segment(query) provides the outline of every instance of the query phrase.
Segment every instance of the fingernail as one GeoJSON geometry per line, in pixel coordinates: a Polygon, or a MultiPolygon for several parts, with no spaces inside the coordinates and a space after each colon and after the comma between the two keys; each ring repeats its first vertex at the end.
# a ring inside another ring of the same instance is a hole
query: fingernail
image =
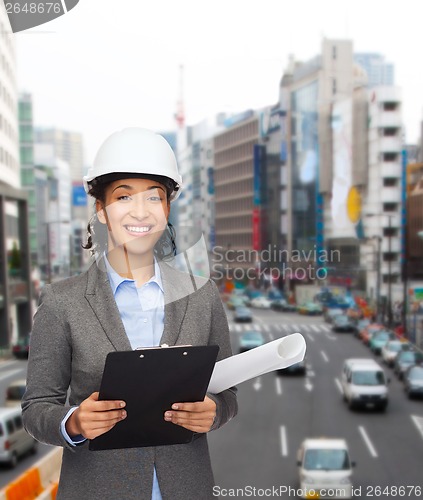
{"type": "Polygon", "coordinates": [[[126,418],[127,414],[126,411],[122,411],[121,416],[123,417],[121,418],[126,418]]]}
{"type": "Polygon", "coordinates": [[[122,401],[120,404],[120,407],[124,407],[126,403],[122,401]]]}
{"type": "Polygon", "coordinates": [[[172,407],[172,409],[177,410],[179,409],[177,408],[179,408],[177,404],[173,404],[172,407]]]}
{"type": "Polygon", "coordinates": [[[165,414],[165,418],[169,418],[169,420],[172,416],[172,413],[170,412],[166,412],[165,414]]]}

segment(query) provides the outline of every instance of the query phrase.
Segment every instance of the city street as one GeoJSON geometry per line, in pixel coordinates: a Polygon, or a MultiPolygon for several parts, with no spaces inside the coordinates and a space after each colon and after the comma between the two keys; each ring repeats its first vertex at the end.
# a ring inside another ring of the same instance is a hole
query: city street
{"type": "MultiPolygon", "coordinates": [[[[227,312],[230,325],[233,350],[237,354],[240,333],[249,329],[260,330],[268,341],[296,332],[302,333],[307,341],[306,376],[268,374],[242,384],[238,387],[239,413],[235,419],[219,431],[210,434],[209,438],[216,483],[221,488],[243,488],[247,486],[259,488],[286,487],[299,488],[296,453],[302,440],[307,437],[340,437],[346,439],[350,448],[351,459],[357,462],[353,475],[353,486],[357,493],[356,498],[376,496],[372,487],[401,486],[409,487],[421,486],[420,464],[423,456],[423,401],[408,401],[401,384],[389,368],[383,367],[391,381],[389,388],[390,401],[385,414],[372,411],[350,411],[342,399],[340,381],[342,363],[346,357],[373,357],[370,351],[352,334],[334,334],[321,317],[309,317],[296,314],[253,309],[253,324],[237,324],[232,321],[232,311],[227,312]]],[[[415,491],[407,487],[405,497],[417,498],[415,491]]]]}

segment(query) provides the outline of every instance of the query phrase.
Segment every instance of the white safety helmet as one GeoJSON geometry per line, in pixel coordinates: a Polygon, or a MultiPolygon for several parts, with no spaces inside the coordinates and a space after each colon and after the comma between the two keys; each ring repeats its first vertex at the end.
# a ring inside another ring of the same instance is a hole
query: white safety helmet
{"type": "Polygon", "coordinates": [[[103,143],[98,151],[93,164],[89,169],[87,175],[83,177],[84,188],[87,194],[90,189],[90,183],[95,179],[107,174],[133,174],[142,174],[162,176],[171,179],[176,186],[170,196],[170,201],[174,201],[179,196],[182,185],[182,179],[178,171],[177,162],[174,152],[164,137],[149,130],[135,127],[124,129],[109,136],[103,143]]]}

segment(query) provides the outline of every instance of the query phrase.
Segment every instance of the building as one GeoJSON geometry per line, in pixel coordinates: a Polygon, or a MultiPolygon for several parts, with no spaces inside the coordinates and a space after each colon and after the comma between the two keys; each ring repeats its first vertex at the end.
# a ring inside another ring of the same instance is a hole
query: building
{"type": "Polygon", "coordinates": [[[367,78],[367,85],[369,88],[379,86],[394,86],[394,65],[385,61],[385,57],[383,55],[376,53],[354,53],[354,61],[359,64],[366,72],[367,78]]]}
{"type": "Polygon", "coordinates": [[[32,296],[32,287],[28,230],[28,212],[27,193],[21,189],[19,154],[18,103],[17,99],[15,45],[8,18],[4,9],[0,9],[0,197],[0,348],[7,348],[19,338],[23,338],[27,336],[31,328],[33,311],[32,296]]]}
{"type": "Polygon", "coordinates": [[[254,195],[255,190],[254,179],[256,179],[256,192],[259,188],[258,182],[263,156],[262,149],[258,148],[260,136],[259,127],[259,115],[251,110],[234,116],[226,121],[227,130],[215,135],[213,143],[214,157],[215,217],[216,246],[215,251],[215,259],[223,269],[223,273],[219,278],[231,277],[235,268],[239,274],[233,276],[244,281],[254,277],[252,272],[258,264],[255,253],[261,250],[261,233],[262,225],[259,218],[259,208],[257,202],[255,210],[254,195]],[[245,274],[250,270],[250,275],[245,274]],[[256,169],[256,177],[253,170],[256,169]]]}

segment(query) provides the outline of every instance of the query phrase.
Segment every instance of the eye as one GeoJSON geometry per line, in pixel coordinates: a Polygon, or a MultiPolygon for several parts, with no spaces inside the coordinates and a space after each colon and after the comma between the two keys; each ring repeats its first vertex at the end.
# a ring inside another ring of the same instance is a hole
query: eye
{"type": "Polygon", "coordinates": [[[117,200],[129,200],[130,198],[130,196],[128,195],[119,195],[118,197],[117,195],[117,200]]]}
{"type": "Polygon", "coordinates": [[[162,197],[158,195],[153,195],[149,197],[148,198],[149,201],[157,202],[162,201],[162,197]]]}

